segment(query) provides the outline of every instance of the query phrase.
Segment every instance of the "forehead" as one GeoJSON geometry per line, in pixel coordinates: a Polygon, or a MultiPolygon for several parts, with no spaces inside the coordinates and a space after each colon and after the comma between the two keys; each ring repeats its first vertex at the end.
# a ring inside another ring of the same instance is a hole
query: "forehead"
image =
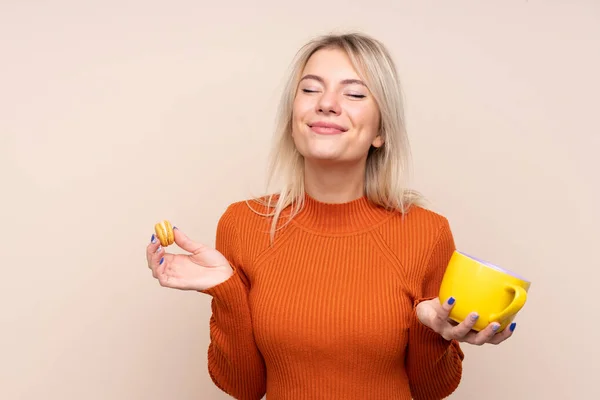
{"type": "Polygon", "coordinates": [[[312,74],[317,75],[329,80],[359,79],[359,75],[345,51],[337,48],[332,48],[330,49],[321,49],[314,53],[309,59],[303,70],[303,74],[312,74]]]}

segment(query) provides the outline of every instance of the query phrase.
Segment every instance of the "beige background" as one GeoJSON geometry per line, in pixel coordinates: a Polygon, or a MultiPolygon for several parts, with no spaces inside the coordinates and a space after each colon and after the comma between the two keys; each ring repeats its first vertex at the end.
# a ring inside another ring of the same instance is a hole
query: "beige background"
{"type": "Polygon", "coordinates": [[[498,347],[466,347],[464,381],[452,399],[598,399],[598,372],[599,186],[600,3],[596,0],[500,1],[350,1],[250,2],[105,0],[101,2],[3,0],[0,4],[0,145],[2,170],[2,248],[0,358],[0,399],[99,400],[225,399],[207,376],[209,297],[161,288],[146,269],[144,253],[155,222],[166,217],[195,239],[213,244],[216,221],[229,203],[261,192],[277,101],[288,64],[298,47],[311,37],[333,30],[358,29],[378,37],[390,47],[399,65],[407,101],[407,119],[414,152],[416,187],[428,195],[433,209],[449,217],[459,248],[527,275],[534,283],[513,339],[498,347]]]}

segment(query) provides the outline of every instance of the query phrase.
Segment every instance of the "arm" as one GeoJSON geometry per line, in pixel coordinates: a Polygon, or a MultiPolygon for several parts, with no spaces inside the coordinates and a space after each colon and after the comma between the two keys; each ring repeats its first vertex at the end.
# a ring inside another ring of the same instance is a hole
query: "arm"
{"type": "Polygon", "coordinates": [[[208,368],[212,381],[223,391],[239,400],[260,400],[266,392],[266,373],[263,359],[255,343],[248,300],[249,286],[247,279],[243,272],[240,240],[234,224],[234,217],[228,209],[223,215],[218,223],[215,248],[225,256],[233,269],[233,275],[226,281],[202,292],[212,296],[210,326],[210,342],[208,350],[208,368]]]}
{"type": "Polygon", "coordinates": [[[424,275],[418,285],[417,298],[414,305],[409,334],[409,340],[407,356],[407,372],[413,397],[416,400],[439,400],[447,397],[457,389],[462,376],[462,363],[464,355],[457,341],[448,341],[419,321],[415,310],[418,303],[437,297],[445,269],[455,248],[453,237],[449,225],[445,220],[429,258],[424,275]]]}

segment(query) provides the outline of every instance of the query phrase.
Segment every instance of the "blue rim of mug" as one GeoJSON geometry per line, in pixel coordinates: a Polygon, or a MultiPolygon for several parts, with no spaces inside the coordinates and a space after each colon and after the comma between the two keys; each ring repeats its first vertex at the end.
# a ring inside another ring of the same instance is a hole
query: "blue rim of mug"
{"type": "Polygon", "coordinates": [[[524,281],[530,284],[531,282],[527,279],[520,275],[514,272],[501,267],[484,260],[478,258],[459,250],[455,250],[460,254],[473,260],[487,267],[491,268],[500,272],[505,273],[519,279],[524,281]]]}

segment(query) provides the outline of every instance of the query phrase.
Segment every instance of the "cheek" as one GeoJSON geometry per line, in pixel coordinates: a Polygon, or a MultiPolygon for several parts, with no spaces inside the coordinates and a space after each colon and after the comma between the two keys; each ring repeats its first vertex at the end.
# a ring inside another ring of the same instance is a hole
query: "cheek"
{"type": "Polygon", "coordinates": [[[372,128],[374,131],[375,135],[378,135],[380,130],[380,116],[378,111],[377,111],[373,113],[371,117],[372,128]]]}
{"type": "Polygon", "coordinates": [[[294,111],[296,112],[300,115],[305,114],[307,111],[312,109],[312,100],[306,96],[305,96],[300,95],[295,98],[293,106],[294,111]]]}
{"type": "Polygon", "coordinates": [[[379,115],[378,111],[373,109],[369,107],[370,108],[363,108],[354,110],[351,117],[357,127],[362,131],[366,133],[370,136],[376,136],[379,130],[379,115]]]}
{"type": "Polygon", "coordinates": [[[302,107],[301,106],[297,100],[295,103],[294,101],[292,112],[292,119],[294,123],[296,123],[300,120],[302,119],[303,115],[302,107]]]}
{"type": "Polygon", "coordinates": [[[311,113],[313,109],[312,104],[306,101],[296,100],[293,105],[292,114],[292,121],[294,128],[300,127],[306,123],[309,118],[311,113]]]}

